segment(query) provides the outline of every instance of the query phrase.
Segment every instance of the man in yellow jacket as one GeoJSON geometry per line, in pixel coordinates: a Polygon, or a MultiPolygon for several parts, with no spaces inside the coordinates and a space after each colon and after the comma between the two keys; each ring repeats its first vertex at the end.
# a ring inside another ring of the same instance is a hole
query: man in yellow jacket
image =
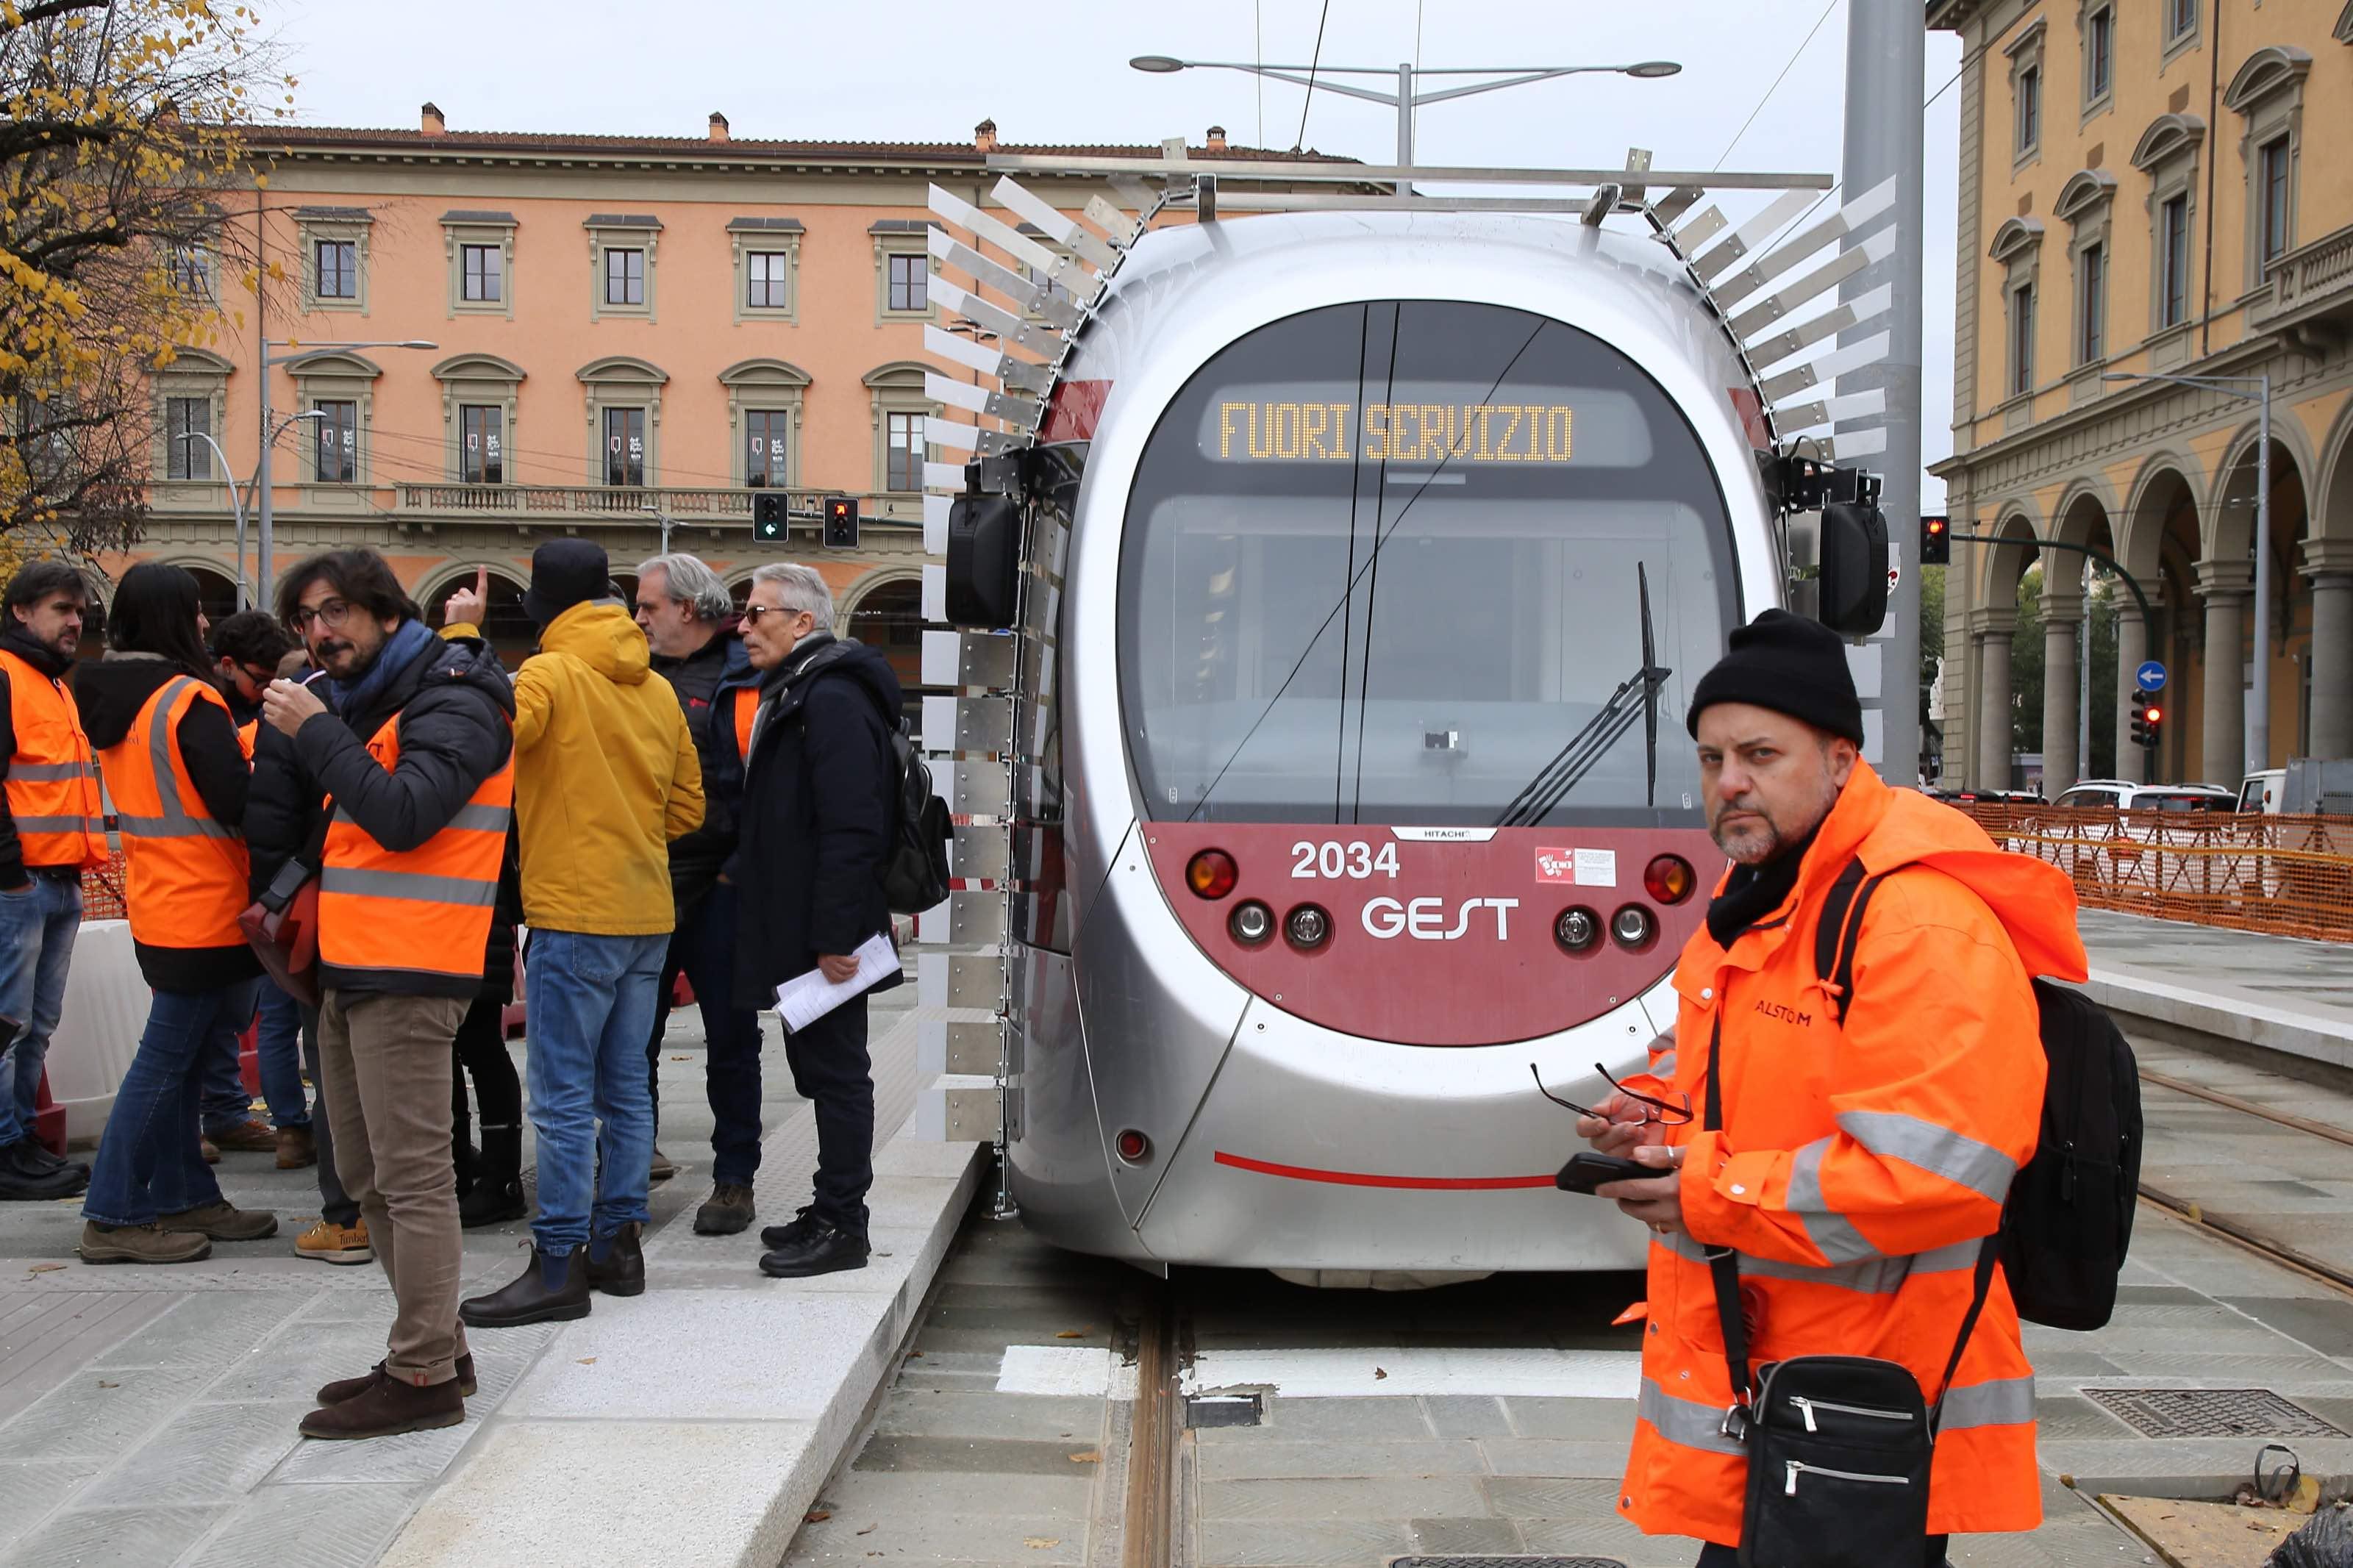
{"type": "MultiPolygon", "coordinates": [[[[461,1303],[460,1317],[472,1327],[500,1327],[586,1316],[592,1289],[628,1297],[645,1289],[639,1231],[647,1218],[653,1120],[643,1052],[658,1004],[657,984],[674,920],[667,843],[701,825],[704,809],[699,758],[676,696],[650,669],[649,644],[628,607],[611,594],[605,550],[587,541],[565,539],[539,546],[523,606],[542,629],[541,651],[522,663],[515,678],[515,805],[525,920],[532,932],[525,960],[530,1110],[537,1140],[538,1198],[533,1263],[505,1289],[461,1303]]],[[[480,595],[463,589],[450,597],[446,616],[453,626],[481,619],[480,595]]]]}

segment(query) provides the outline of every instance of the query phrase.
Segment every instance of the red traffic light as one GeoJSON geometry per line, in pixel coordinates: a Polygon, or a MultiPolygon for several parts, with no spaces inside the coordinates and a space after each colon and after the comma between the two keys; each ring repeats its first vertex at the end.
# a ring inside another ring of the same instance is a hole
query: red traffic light
{"type": "Polygon", "coordinates": [[[2146,709],[2143,715],[2145,721],[2152,725],[2159,723],[2163,716],[2161,708],[2152,705],[2146,709]]]}

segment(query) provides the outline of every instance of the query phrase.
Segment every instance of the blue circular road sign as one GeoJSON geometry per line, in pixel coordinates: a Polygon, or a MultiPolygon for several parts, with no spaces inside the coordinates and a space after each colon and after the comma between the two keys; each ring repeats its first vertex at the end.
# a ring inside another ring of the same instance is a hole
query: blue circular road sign
{"type": "Polygon", "coordinates": [[[2142,690],[2156,691],[2163,689],[2167,682],[2167,670],[2163,662],[2149,660],[2139,665],[2136,672],[2137,683],[2142,690]]]}

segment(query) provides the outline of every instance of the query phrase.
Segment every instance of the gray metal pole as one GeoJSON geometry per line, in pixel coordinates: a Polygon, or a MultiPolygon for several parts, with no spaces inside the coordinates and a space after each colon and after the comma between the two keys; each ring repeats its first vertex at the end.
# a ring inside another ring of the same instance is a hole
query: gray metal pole
{"type": "MultiPolygon", "coordinates": [[[[2270,728],[2271,556],[2269,534],[2271,482],[2271,377],[2262,375],[2255,528],[2253,703],[2245,735],[2248,754],[2243,764],[2247,772],[2271,767],[2270,728]]],[[[2217,781],[2234,784],[2236,780],[2217,781]]]]}
{"type": "MultiPolygon", "coordinates": [[[[1918,6],[1910,0],[1850,0],[1848,21],[1842,191],[1849,197],[1860,195],[1892,176],[1898,181],[1893,216],[1898,240],[1890,259],[1865,269],[1843,287],[1846,299],[1891,283],[1897,307],[1886,328],[1892,338],[1886,360],[1852,377],[1855,387],[1884,387],[1886,448],[1877,460],[1885,474],[1882,499],[1899,577],[1891,600],[1890,626],[1875,642],[1881,661],[1879,697],[1883,746],[1875,762],[1891,783],[1909,786],[1917,776],[1919,754],[1920,651],[1919,514],[1920,510],[1925,59],[1926,33],[1918,6]]],[[[1866,331],[1841,334],[1844,343],[1881,330],[1875,323],[1866,331]]]]}
{"type": "Polygon", "coordinates": [[[270,342],[265,336],[261,341],[259,391],[261,443],[256,468],[257,509],[257,597],[264,603],[273,603],[271,592],[274,582],[273,562],[274,525],[272,468],[273,429],[272,424],[270,342]]]}

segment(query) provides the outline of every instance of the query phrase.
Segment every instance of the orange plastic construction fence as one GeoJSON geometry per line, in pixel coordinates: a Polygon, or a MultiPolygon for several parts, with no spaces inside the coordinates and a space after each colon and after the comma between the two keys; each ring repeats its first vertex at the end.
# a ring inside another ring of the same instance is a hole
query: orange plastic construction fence
{"type": "Polygon", "coordinates": [[[117,847],[111,853],[110,863],[106,867],[86,868],[82,873],[83,919],[88,921],[128,918],[123,890],[126,884],[126,860],[123,851],[117,847]]]}
{"type": "Polygon", "coordinates": [[[1963,807],[2002,847],[2053,863],[2072,875],[2081,905],[2231,929],[2353,943],[2353,817],[2170,811],[2126,811],[1982,803],[1963,807]]]}

